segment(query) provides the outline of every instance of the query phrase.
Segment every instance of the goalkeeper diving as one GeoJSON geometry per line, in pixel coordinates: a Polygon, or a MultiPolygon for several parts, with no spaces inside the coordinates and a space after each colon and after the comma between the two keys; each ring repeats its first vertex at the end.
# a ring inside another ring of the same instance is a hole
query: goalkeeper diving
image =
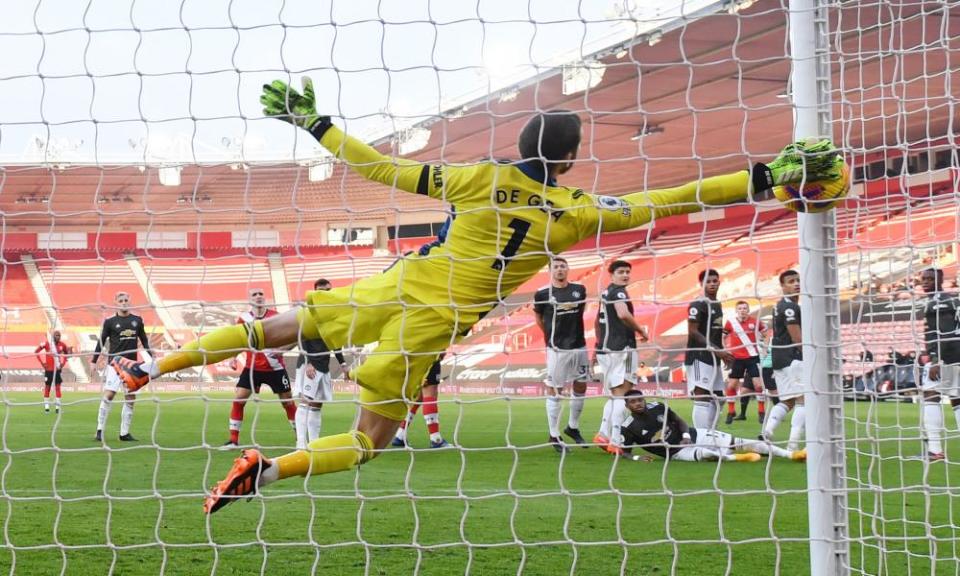
{"type": "Polygon", "coordinates": [[[378,342],[376,349],[350,375],[360,387],[360,414],[354,430],[313,440],[308,448],[270,459],[254,449],[245,450],[203,503],[208,514],[277,480],[349,470],[372,459],[390,444],[410,402],[416,400],[425,375],[440,353],[463,338],[480,318],[548,264],[550,257],[561,253],[587,237],[644,226],[651,220],[769,197],[773,186],[839,178],[842,161],[830,141],[791,143],[771,164],[755,164],[751,170],[708,178],[673,188],[637,192],[620,197],[595,195],[578,188],[558,185],[557,179],[574,167],[581,140],[581,120],[573,111],[555,110],[535,114],[522,129],[518,141],[520,160],[512,162],[484,161],[468,165],[428,165],[384,155],[346,133],[316,111],[313,87],[306,78],[301,94],[280,80],[264,86],[260,100],[266,115],[302,128],[364,178],[413,194],[426,195],[457,207],[446,241],[423,254],[408,255],[384,272],[332,290],[307,292],[303,306],[266,319],[220,328],[160,359],[144,363],[119,359],[114,363],[131,393],[160,375],[229,358],[244,349],[273,349],[320,337],[332,350],[378,342]]]}

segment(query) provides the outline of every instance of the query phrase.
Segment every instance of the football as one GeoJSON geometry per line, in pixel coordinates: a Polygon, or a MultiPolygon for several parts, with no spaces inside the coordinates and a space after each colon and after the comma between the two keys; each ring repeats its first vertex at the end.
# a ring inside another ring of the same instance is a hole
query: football
{"type": "Polygon", "coordinates": [[[840,168],[840,177],[830,180],[822,180],[805,183],[804,185],[794,184],[774,187],[774,196],[783,203],[786,208],[798,212],[815,213],[830,210],[848,194],[850,187],[850,171],[848,165],[839,157],[836,161],[840,168]]]}

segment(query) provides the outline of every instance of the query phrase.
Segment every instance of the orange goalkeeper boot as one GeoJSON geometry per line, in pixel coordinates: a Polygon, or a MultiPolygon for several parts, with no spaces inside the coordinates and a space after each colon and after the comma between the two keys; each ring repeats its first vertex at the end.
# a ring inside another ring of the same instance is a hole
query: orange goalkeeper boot
{"type": "Polygon", "coordinates": [[[150,380],[150,376],[140,368],[139,362],[121,357],[117,357],[112,360],[111,365],[126,386],[128,392],[135,392],[147,384],[150,380]]]}
{"type": "Polygon", "coordinates": [[[263,457],[259,451],[255,449],[243,450],[241,456],[237,458],[225,478],[212,488],[210,494],[206,499],[203,506],[205,514],[211,514],[240,498],[250,497],[257,493],[259,477],[262,471],[270,467],[272,463],[263,457]]]}

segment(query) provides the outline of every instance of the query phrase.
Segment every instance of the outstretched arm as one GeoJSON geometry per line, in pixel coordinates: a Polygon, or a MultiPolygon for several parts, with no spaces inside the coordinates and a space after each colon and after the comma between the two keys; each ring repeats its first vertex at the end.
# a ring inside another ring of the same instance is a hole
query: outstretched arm
{"type": "Polygon", "coordinates": [[[593,222],[585,218],[592,228],[586,234],[596,234],[598,224],[601,231],[617,231],[638,227],[656,219],[698,211],[748,200],[760,201],[770,198],[773,186],[832,179],[841,177],[842,161],[829,139],[813,143],[798,142],[788,145],[771,164],[755,163],[751,170],[701,179],[673,188],[637,192],[620,197],[590,196],[593,202],[593,222]]]}
{"type": "Polygon", "coordinates": [[[714,177],[689,183],[678,187],[632,193],[619,198],[599,197],[599,227],[605,232],[624,230],[641,226],[651,221],[671,216],[701,211],[710,207],[726,205],[747,200],[751,179],[747,171],[714,177]]]}
{"type": "MultiPolygon", "coordinates": [[[[431,176],[431,166],[418,163],[414,161],[384,155],[371,146],[346,134],[335,126],[329,124],[318,139],[321,145],[340,159],[344,161],[355,171],[365,178],[408,192],[428,195],[433,187],[429,185],[431,176]]],[[[315,136],[319,133],[312,131],[315,136]]]]}
{"type": "MultiPolygon", "coordinates": [[[[433,166],[406,159],[384,155],[371,146],[347,134],[332,124],[330,117],[317,113],[313,86],[308,77],[303,79],[303,94],[278,80],[264,86],[260,100],[264,107],[264,114],[290,123],[306,130],[325,148],[365,178],[411,193],[426,195],[456,203],[464,199],[458,196],[459,187],[454,180],[459,176],[467,184],[470,180],[469,173],[474,172],[472,167],[433,166]]],[[[482,190],[487,195],[489,190],[482,190]]]]}

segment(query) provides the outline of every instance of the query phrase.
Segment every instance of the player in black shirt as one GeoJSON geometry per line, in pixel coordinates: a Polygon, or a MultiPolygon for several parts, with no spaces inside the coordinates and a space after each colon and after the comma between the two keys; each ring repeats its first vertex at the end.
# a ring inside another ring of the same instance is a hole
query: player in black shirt
{"type": "Polygon", "coordinates": [[[149,343],[145,331],[143,319],[129,312],[130,299],[129,294],[121,291],[115,294],[116,314],[104,321],[99,339],[91,359],[95,372],[98,368],[98,362],[102,349],[106,348],[106,361],[103,370],[104,380],[104,391],[99,408],[95,441],[102,441],[103,431],[111,409],[114,396],[117,392],[124,391],[125,401],[121,410],[120,441],[137,441],[130,432],[136,395],[129,393],[111,362],[116,356],[136,361],[138,354],[138,341],[143,347],[143,354],[149,361],[149,343]]]}
{"type": "Polygon", "coordinates": [[[921,285],[928,298],[924,306],[924,339],[929,362],[924,366],[922,380],[923,399],[921,424],[927,444],[926,457],[931,461],[944,460],[942,440],[945,431],[941,400],[941,394],[949,398],[958,427],[960,427],[960,302],[956,294],[943,292],[943,270],[930,267],[921,273],[921,285]]]}
{"type": "Polygon", "coordinates": [[[720,401],[724,393],[723,364],[733,362],[733,354],[723,349],[723,307],[717,299],[720,282],[719,272],[712,269],[705,269],[699,273],[698,278],[703,291],[703,296],[693,301],[688,308],[687,326],[688,336],[684,364],[685,368],[688,394],[694,399],[693,418],[694,425],[703,430],[715,428],[720,401]]]}
{"type": "Polygon", "coordinates": [[[545,382],[547,394],[546,407],[549,435],[549,441],[559,453],[566,450],[560,439],[559,422],[562,409],[561,392],[568,383],[572,383],[573,393],[568,421],[564,433],[578,444],[587,445],[579,429],[579,422],[583,409],[587,380],[589,376],[589,364],[585,338],[583,318],[586,306],[586,289],[582,284],[568,282],[569,266],[565,259],[557,257],[551,262],[551,285],[536,291],[534,298],[534,312],[536,321],[544,336],[547,372],[545,382]]]}
{"type": "Polygon", "coordinates": [[[629,414],[622,426],[624,451],[630,454],[631,459],[639,461],[651,461],[652,457],[643,457],[632,453],[632,448],[640,448],[662,458],[680,461],[730,461],[753,462],[759,461],[762,455],[770,455],[803,462],[806,458],[806,450],[792,452],[768,443],[734,437],[728,433],[716,430],[705,430],[689,427],[683,419],[664,404],[653,402],[647,403],[642,393],[636,389],[626,394],[626,404],[629,414]],[[735,453],[738,449],[744,453],[735,453]]]}
{"type": "MultiPolygon", "coordinates": [[[[335,355],[342,369],[347,363],[339,350],[331,352],[324,341],[319,338],[300,342],[300,352],[298,360],[293,397],[298,398],[295,420],[296,421],[297,449],[306,449],[309,443],[319,437],[322,422],[321,410],[324,403],[333,399],[330,371],[330,356],[335,355]]],[[[332,286],[327,279],[318,279],[314,285],[314,290],[330,290],[332,286]]]]}
{"type": "Polygon", "coordinates": [[[794,270],[788,270],[780,273],[779,280],[784,297],[774,306],[773,321],[773,334],[770,351],[779,402],[769,413],[762,434],[765,439],[772,439],[776,429],[789,412],[793,411],[788,449],[796,449],[804,436],[805,420],[803,401],[803,381],[801,311],[798,303],[800,294],[800,275],[794,270]]]}
{"type": "Polygon", "coordinates": [[[622,398],[637,382],[636,370],[638,365],[636,347],[637,343],[636,334],[645,342],[648,338],[645,328],[639,325],[633,315],[633,306],[626,288],[629,284],[632,267],[627,261],[617,260],[610,264],[608,270],[611,276],[611,283],[601,295],[601,301],[596,320],[596,350],[598,362],[603,372],[603,383],[610,396],[605,405],[600,429],[592,441],[614,455],[621,453],[619,440],[625,405],[622,398]]]}

